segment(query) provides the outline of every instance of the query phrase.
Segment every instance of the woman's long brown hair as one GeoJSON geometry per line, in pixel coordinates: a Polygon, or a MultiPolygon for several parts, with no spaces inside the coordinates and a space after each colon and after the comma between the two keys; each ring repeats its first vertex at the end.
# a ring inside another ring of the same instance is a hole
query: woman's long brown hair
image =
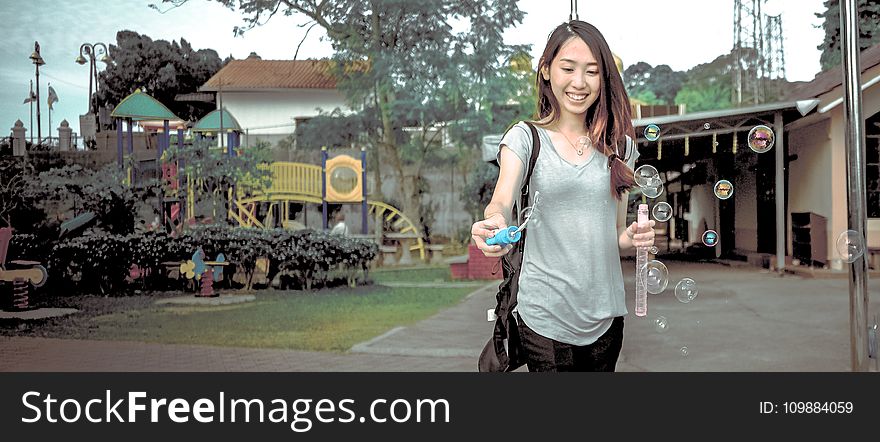
{"type": "Polygon", "coordinates": [[[628,95],[613,59],[609,46],[600,31],[592,25],[582,21],[572,20],[557,27],[551,34],[540,60],[536,77],[536,89],[538,93],[536,123],[546,125],[556,121],[560,116],[560,106],[553,94],[549,80],[545,80],[541,74],[542,69],[548,69],[564,43],[576,37],[584,41],[597,59],[600,67],[601,87],[597,101],[588,109],[585,120],[585,127],[596,149],[607,157],[617,156],[611,163],[610,185],[612,196],[619,200],[623,194],[635,185],[632,171],[623,160],[634,152],[627,152],[626,143],[626,135],[635,138],[628,95]]]}

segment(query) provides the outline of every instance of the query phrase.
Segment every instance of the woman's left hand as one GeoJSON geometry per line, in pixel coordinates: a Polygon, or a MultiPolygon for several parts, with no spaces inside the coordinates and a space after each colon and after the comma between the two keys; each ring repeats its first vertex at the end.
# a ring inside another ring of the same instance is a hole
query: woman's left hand
{"type": "Polygon", "coordinates": [[[647,224],[643,224],[641,228],[637,222],[633,222],[626,230],[626,235],[630,237],[634,248],[643,247],[651,248],[654,244],[655,233],[653,228],[655,224],[655,220],[650,220],[647,224]]]}

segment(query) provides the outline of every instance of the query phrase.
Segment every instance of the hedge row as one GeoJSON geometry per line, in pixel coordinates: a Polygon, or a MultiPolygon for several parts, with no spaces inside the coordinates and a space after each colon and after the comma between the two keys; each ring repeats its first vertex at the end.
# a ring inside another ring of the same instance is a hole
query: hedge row
{"type": "Polygon", "coordinates": [[[173,237],[161,232],[137,232],[129,235],[91,234],[48,244],[31,235],[14,235],[11,241],[8,260],[27,259],[40,261],[47,267],[50,285],[81,293],[126,294],[135,287],[130,278],[131,267],[135,264],[144,276],[137,281],[137,289],[162,289],[167,283],[162,262],[187,262],[199,246],[206,253],[206,260],[214,260],[220,252],[232,264],[223,271],[229,277],[239,271],[248,282],[246,286],[250,289],[258,258],[268,258],[270,264],[268,277],[270,282],[280,271],[301,282],[303,288],[310,289],[317,284],[325,283],[332,270],[338,270],[347,275],[350,282],[357,272],[366,271],[378,252],[378,246],[372,242],[348,237],[335,236],[311,230],[292,232],[281,229],[269,230],[234,228],[223,226],[199,226],[178,237],[173,237]]]}

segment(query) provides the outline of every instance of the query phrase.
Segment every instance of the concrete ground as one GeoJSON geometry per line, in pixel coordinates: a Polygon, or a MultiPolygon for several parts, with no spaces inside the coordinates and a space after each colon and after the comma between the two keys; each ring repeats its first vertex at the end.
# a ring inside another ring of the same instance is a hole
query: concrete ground
{"type": "MultiPolygon", "coordinates": [[[[617,369],[623,371],[679,372],[800,371],[847,371],[851,370],[848,279],[820,279],[794,275],[781,276],[751,266],[665,261],[670,273],[668,289],[658,295],[648,295],[648,316],[639,318],[633,314],[633,260],[623,260],[623,266],[630,314],[626,317],[624,347],[617,369]],[[691,303],[680,303],[673,294],[676,282],[687,276],[695,280],[700,293],[691,303]],[[665,316],[668,326],[664,332],[654,325],[658,316],[665,316]]],[[[347,353],[335,353],[201,346],[31,338],[0,338],[0,371],[428,371],[476,371],[476,358],[491,333],[492,323],[486,321],[486,310],[494,307],[495,281],[475,290],[462,302],[412,326],[395,328],[376,338],[358,344],[347,353]]],[[[869,319],[880,310],[880,285],[871,281],[869,319]]],[[[871,369],[878,371],[875,358],[871,369]]]]}

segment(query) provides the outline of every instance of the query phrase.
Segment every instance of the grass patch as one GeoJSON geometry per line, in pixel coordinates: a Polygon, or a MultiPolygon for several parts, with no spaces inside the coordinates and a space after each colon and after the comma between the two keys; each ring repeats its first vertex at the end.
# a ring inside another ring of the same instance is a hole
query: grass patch
{"type": "Polygon", "coordinates": [[[415,283],[448,282],[452,282],[451,273],[450,269],[448,265],[440,266],[420,267],[397,269],[376,269],[370,271],[370,277],[378,284],[386,282],[410,282],[415,283]]]}
{"type": "MultiPolygon", "coordinates": [[[[155,300],[172,294],[159,294],[112,298],[89,296],[64,298],[63,306],[78,308],[82,312],[64,317],[34,321],[0,320],[0,334],[82,339],[123,340],[163,343],[273,348],[324,351],[345,351],[355,344],[375,337],[394,327],[415,323],[459,302],[472,288],[397,288],[375,285],[327,289],[313,292],[264,290],[256,293],[257,301],[247,303],[212,307],[206,306],[154,305],[155,300]]],[[[421,275],[439,275],[439,269],[418,269],[421,275]]],[[[405,277],[395,272],[382,281],[405,277]]],[[[426,281],[416,276],[412,281],[426,281]]]]}

